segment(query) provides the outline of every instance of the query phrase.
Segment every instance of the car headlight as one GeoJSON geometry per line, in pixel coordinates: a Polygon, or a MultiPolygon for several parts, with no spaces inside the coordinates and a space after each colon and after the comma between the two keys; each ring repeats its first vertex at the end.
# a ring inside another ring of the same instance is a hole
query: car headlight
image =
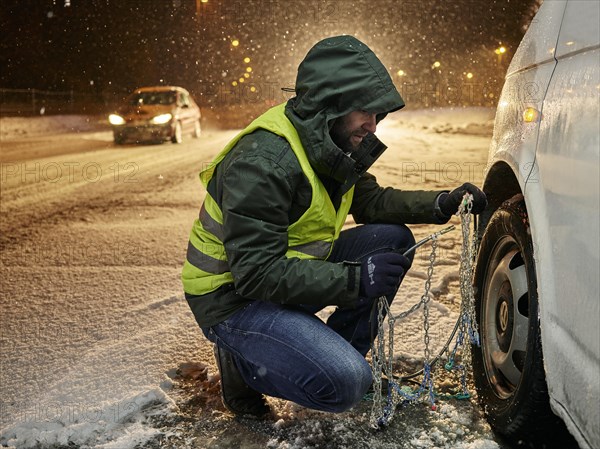
{"type": "Polygon", "coordinates": [[[121,125],[125,124],[125,120],[120,116],[116,114],[110,114],[108,118],[109,122],[113,125],[121,125]]]}
{"type": "Polygon", "coordinates": [[[156,124],[164,124],[169,122],[172,118],[172,114],[168,113],[164,114],[161,114],[152,118],[151,123],[156,124]]]}

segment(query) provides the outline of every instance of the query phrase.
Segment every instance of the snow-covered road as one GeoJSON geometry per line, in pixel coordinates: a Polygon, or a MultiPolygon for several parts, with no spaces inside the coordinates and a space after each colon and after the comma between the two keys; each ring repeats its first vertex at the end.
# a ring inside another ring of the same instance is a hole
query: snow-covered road
{"type": "MultiPolygon", "coordinates": [[[[204,341],[182,296],[179,276],[190,228],[204,195],[196,174],[236,132],[206,130],[200,140],[188,138],[183,144],[113,146],[111,132],[101,131],[25,136],[2,134],[0,232],[1,257],[0,340],[2,359],[0,367],[0,444],[22,448],[48,445],[121,449],[138,447],[264,447],[283,449],[314,447],[498,449],[475,403],[446,401],[435,413],[420,404],[403,409],[387,431],[372,434],[368,427],[368,406],[337,416],[304,410],[274,399],[277,419],[255,425],[234,420],[222,410],[215,395],[214,363],[210,346],[204,341]]],[[[384,120],[377,135],[390,147],[372,171],[381,184],[407,189],[450,188],[466,181],[481,184],[491,133],[492,110],[472,108],[435,111],[402,111],[384,120]]],[[[433,286],[432,329],[433,347],[440,347],[452,328],[459,307],[458,274],[460,234],[456,232],[443,238],[433,286]]],[[[397,356],[407,363],[421,360],[423,350],[422,317],[416,316],[400,323],[397,332],[397,356]]],[[[393,306],[396,314],[420,299],[428,258],[428,249],[420,253],[393,306]]],[[[439,229],[433,226],[413,226],[417,240],[439,229]]]]}

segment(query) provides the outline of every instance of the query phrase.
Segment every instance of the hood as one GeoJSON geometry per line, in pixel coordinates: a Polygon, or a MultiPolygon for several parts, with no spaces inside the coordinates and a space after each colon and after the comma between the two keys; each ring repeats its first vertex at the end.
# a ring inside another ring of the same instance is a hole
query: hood
{"type": "Polygon", "coordinates": [[[134,105],[126,105],[119,108],[118,112],[123,118],[131,120],[140,119],[150,119],[157,115],[167,113],[171,113],[175,116],[175,105],[142,105],[138,106],[134,105]]]}
{"type": "Polygon", "coordinates": [[[291,120],[298,132],[312,166],[319,175],[329,177],[342,184],[342,192],[347,191],[384,151],[387,147],[372,134],[364,138],[359,149],[350,156],[345,154],[332,140],[329,133],[334,120],[353,111],[360,110],[376,113],[378,123],[388,113],[404,108],[404,102],[394,85],[386,69],[374,53],[363,43],[351,36],[337,36],[322,40],[311,49],[299,66],[295,88],[296,95],[286,103],[286,116],[291,120]]]}

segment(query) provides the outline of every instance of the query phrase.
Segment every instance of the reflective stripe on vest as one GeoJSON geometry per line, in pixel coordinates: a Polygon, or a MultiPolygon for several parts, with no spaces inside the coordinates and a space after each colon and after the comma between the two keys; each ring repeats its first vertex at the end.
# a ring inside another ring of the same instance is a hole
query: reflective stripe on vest
{"type": "MultiPolygon", "coordinates": [[[[286,139],[290,145],[312,189],[312,201],[306,212],[294,223],[288,226],[288,247],[286,258],[317,259],[326,259],[332,250],[333,243],[337,238],[343,226],[352,202],[353,188],[343,196],[337,213],[326,190],[311,166],[296,130],[284,113],[285,103],[271,109],[259,117],[235,137],[215,159],[211,165],[199,174],[202,182],[206,188],[214,174],[216,167],[242,137],[260,128],[274,133],[286,139]]],[[[223,243],[224,234],[222,212],[217,202],[207,193],[198,217],[192,229],[182,276],[185,291],[190,294],[199,295],[210,293],[225,284],[233,282],[223,243]]]]}

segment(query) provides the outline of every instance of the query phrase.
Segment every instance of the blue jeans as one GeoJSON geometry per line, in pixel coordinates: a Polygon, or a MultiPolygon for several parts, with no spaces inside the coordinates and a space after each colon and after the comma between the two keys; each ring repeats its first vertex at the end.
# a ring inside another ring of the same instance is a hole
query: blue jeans
{"type": "MultiPolygon", "coordinates": [[[[312,409],[333,412],[342,412],[357,404],[372,383],[371,369],[365,358],[376,331],[376,319],[371,316],[375,298],[363,298],[359,298],[357,308],[339,308],[331,314],[326,323],[314,315],[321,308],[313,306],[287,306],[261,301],[254,301],[224,321],[203,331],[207,338],[233,354],[237,366],[244,380],[252,389],[270,396],[286,399],[312,409]]],[[[399,225],[376,224],[359,226],[342,232],[328,260],[332,262],[361,261],[371,255],[398,249],[406,249],[414,244],[414,238],[407,226],[399,225]]],[[[390,303],[395,295],[391,295],[387,298],[390,303]]]]}

